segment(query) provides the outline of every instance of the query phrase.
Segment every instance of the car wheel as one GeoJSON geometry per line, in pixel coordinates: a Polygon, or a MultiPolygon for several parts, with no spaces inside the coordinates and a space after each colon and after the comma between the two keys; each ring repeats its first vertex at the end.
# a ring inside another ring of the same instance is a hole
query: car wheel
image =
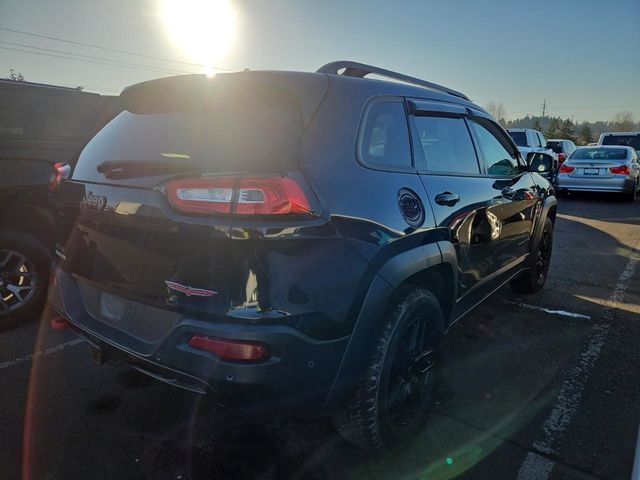
{"type": "Polygon", "coordinates": [[[45,298],[51,255],[47,248],[40,242],[32,236],[22,232],[8,229],[0,229],[0,330],[30,318],[39,313],[45,298]]]}
{"type": "Polygon", "coordinates": [[[442,347],[444,328],[443,317],[438,300],[428,291],[418,288],[406,288],[401,291],[386,318],[369,353],[367,365],[353,395],[343,408],[332,417],[339,434],[352,443],[364,449],[375,450],[391,447],[416,434],[424,427],[434,400],[436,372],[442,347]]]}
{"type": "Polygon", "coordinates": [[[549,218],[546,217],[541,236],[537,246],[530,254],[529,267],[524,273],[510,282],[512,289],[519,293],[533,293],[542,289],[546,281],[550,264],[553,244],[553,224],[549,218]]]}

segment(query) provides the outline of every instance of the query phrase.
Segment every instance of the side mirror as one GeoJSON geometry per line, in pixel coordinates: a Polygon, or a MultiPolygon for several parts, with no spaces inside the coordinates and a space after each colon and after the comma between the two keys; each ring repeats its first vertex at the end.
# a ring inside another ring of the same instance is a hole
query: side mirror
{"type": "Polygon", "coordinates": [[[541,174],[545,174],[551,172],[553,168],[553,157],[547,153],[539,152],[530,152],[527,156],[527,162],[529,166],[529,172],[535,172],[541,174]]]}

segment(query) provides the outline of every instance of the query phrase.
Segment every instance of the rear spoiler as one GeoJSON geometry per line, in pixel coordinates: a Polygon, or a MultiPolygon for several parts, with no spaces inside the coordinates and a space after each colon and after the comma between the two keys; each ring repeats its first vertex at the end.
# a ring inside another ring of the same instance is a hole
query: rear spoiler
{"type": "Polygon", "coordinates": [[[123,107],[130,112],[137,113],[185,112],[195,110],[198,105],[202,106],[203,98],[212,94],[214,79],[201,74],[193,74],[167,77],[139,83],[127,87],[120,93],[120,99],[123,107]]]}

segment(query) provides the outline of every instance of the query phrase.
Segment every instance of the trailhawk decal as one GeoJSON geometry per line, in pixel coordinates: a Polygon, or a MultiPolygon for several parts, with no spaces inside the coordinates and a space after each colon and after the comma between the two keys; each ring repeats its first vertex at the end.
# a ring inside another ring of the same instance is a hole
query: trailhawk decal
{"type": "Polygon", "coordinates": [[[218,292],[210,290],[195,288],[188,286],[183,285],[178,283],[169,281],[165,281],[165,283],[169,289],[177,291],[182,293],[188,296],[193,296],[210,297],[217,294],[218,292]]]}

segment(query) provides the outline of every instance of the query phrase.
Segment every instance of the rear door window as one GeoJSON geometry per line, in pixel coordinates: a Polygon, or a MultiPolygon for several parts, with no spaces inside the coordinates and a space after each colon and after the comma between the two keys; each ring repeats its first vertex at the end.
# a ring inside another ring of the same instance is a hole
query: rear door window
{"type": "Polygon", "coordinates": [[[364,163],[375,168],[404,170],[412,168],[412,161],[410,147],[410,139],[404,102],[399,101],[380,101],[371,105],[367,111],[364,123],[361,130],[359,145],[359,158],[364,163]]]}
{"type": "Polygon", "coordinates": [[[429,173],[447,173],[471,175],[479,175],[479,167],[469,130],[464,119],[438,116],[414,116],[413,121],[415,128],[414,143],[417,157],[421,158],[422,169],[429,173]]]}

